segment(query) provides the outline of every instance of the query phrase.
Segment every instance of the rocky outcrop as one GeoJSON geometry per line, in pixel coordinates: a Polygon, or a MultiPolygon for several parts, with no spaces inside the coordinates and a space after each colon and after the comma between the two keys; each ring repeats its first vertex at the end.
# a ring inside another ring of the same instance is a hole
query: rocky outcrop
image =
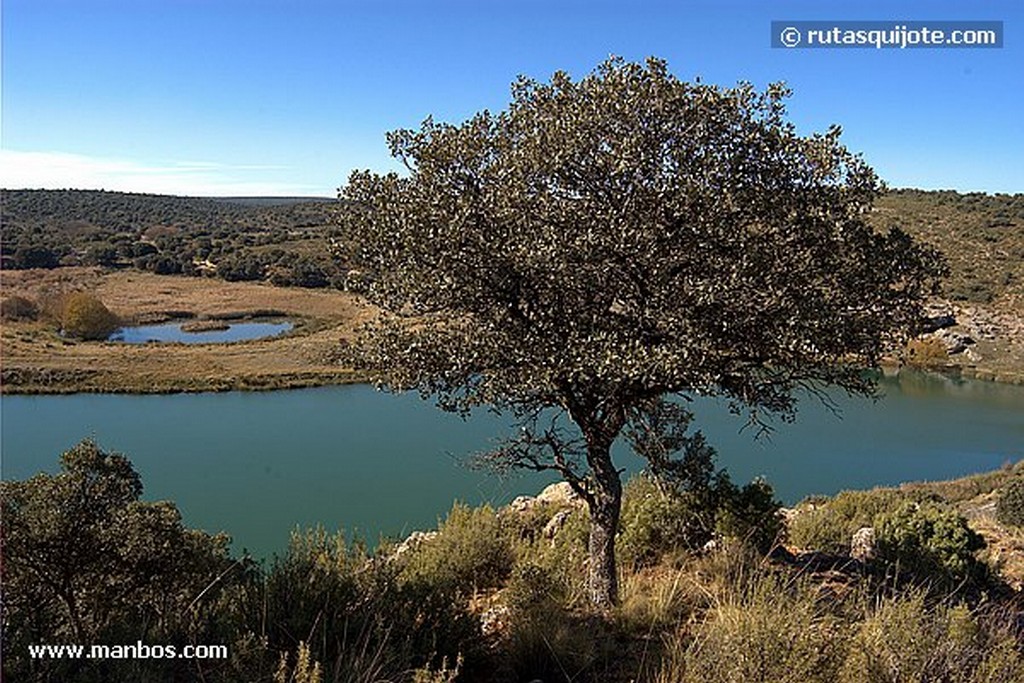
{"type": "Polygon", "coordinates": [[[943,329],[928,335],[932,338],[938,339],[945,347],[948,354],[953,355],[961,353],[967,350],[969,346],[973,345],[977,342],[969,334],[951,329],[943,329]]]}
{"type": "Polygon", "coordinates": [[[850,555],[855,560],[865,563],[874,558],[877,552],[876,543],[876,535],[875,530],[871,527],[862,527],[856,531],[852,537],[850,555]]]}
{"type": "Polygon", "coordinates": [[[511,512],[524,513],[540,505],[548,505],[554,507],[569,507],[580,508],[585,507],[585,502],[571,487],[567,482],[558,482],[545,487],[537,496],[518,496],[507,506],[511,512]]]}
{"type": "Polygon", "coordinates": [[[435,531],[414,531],[396,547],[389,557],[389,559],[396,559],[400,557],[404,554],[424,543],[429,541],[437,537],[439,532],[435,531]]]}

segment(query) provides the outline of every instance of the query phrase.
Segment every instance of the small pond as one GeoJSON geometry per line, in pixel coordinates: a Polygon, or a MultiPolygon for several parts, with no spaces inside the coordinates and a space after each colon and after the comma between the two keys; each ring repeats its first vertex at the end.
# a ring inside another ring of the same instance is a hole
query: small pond
{"type": "Polygon", "coordinates": [[[292,322],[242,322],[229,324],[226,329],[191,331],[183,330],[181,326],[189,324],[177,322],[150,325],[123,327],[113,333],[107,340],[135,344],[143,344],[148,342],[197,344],[206,343],[226,343],[244,341],[276,336],[292,330],[293,326],[292,322]]]}

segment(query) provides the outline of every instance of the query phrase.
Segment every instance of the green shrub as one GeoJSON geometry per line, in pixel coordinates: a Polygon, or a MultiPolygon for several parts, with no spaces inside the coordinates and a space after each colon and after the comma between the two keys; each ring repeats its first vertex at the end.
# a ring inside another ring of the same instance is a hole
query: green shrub
{"type": "Polygon", "coordinates": [[[774,497],[774,490],[765,480],[758,479],[741,488],[732,490],[731,495],[723,497],[716,521],[716,531],[723,537],[739,540],[750,545],[763,553],[767,553],[778,541],[784,528],[779,513],[781,505],[774,497]]]}
{"type": "Polygon", "coordinates": [[[0,481],[0,516],[3,520],[0,550],[3,558],[2,647],[3,680],[48,681],[181,680],[190,672],[201,677],[206,664],[174,659],[74,661],[70,659],[29,659],[28,646],[39,643],[135,643],[137,639],[180,647],[190,643],[228,643],[219,629],[222,599],[247,573],[247,562],[232,562],[227,550],[228,537],[185,528],[173,503],[141,501],[143,483],[129,460],[121,454],[105,452],[93,441],[83,441],[62,455],[59,474],[41,473],[25,481],[0,481]]]}
{"type": "Polygon", "coordinates": [[[999,496],[996,507],[996,514],[999,521],[1004,524],[1013,526],[1024,527],[1024,477],[1020,477],[1011,481],[1005,488],[999,496]]]}
{"type": "MultiPolygon", "coordinates": [[[[560,510],[554,505],[537,505],[520,514],[505,512],[502,516],[502,523],[511,542],[515,568],[533,568],[543,571],[552,584],[552,595],[565,609],[587,604],[588,600],[586,589],[586,564],[588,555],[589,525],[589,514],[585,508],[564,508],[560,510]],[[542,531],[554,515],[564,511],[569,513],[559,529],[550,537],[542,531]]],[[[516,582],[516,569],[510,581],[516,582]]],[[[528,573],[534,569],[523,569],[528,573]]]]}
{"type": "Polygon", "coordinates": [[[975,558],[975,552],[985,547],[983,539],[968,527],[965,519],[952,510],[933,502],[905,501],[891,512],[880,514],[875,521],[879,559],[892,563],[898,563],[900,570],[909,572],[912,577],[943,583],[984,578],[985,566],[975,558]]]}
{"type": "Polygon", "coordinates": [[[99,299],[92,295],[84,292],[77,292],[67,296],[63,303],[61,318],[61,326],[66,335],[85,340],[104,340],[119,327],[119,322],[117,318],[99,299]]]}
{"type": "Polygon", "coordinates": [[[508,576],[513,560],[511,544],[495,511],[487,505],[475,509],[457,502],[440,525],[437,536],[422,543],[409,552],[402,574],[404,579],[466,594],[482,589],[497,587],[508,576]]]}
{"type": "Polygon", "coordinates": [[[895,489],[880,488],[867,491],[844,491],[826,502],[802,505],[799,513],[789,522],[788,535],[791,543],[801,549],[837,554],[849,553],[852,536],[859,528],[872,526],[877,515],[893,509],[907,498],[895,489]]]}
{"type": "Polygon", "coordinates": [[[712,538],[715,526],[716,507],[710,494],[686,491],[665,482],[660,482],[650,475],[642,474],[631,479],[625,486],[616,549],[623,566],[641,567],[656,563],[665,553],[678,550],[697,550],[712,538]]]}
{"type": "Polygon", "coordinates": [[[558,581],[552,576],[551,571],[544,567],[533,563],[525,563],[515,565],[503,593],[505,603],[514,613],[528,615],[540,612],[547,608],[561,603],[560,586],[558,581]]]}
{"type": "Polygon", "coordinates": [[[630,480],[625,487],[617,549],[621,561],[635,568],[655,564],[667,553],[697,551],[717,535],[742,541],[766,553],[777,540],[782,527],[778,512],[781,506],[774,497],[772,488],[764,481],[758,480],[740,488],[731,483],[726,475],[720,471],[706,488],[686,489],[672,482],[657,479],[649,474],[642,474],[630,480]]]}

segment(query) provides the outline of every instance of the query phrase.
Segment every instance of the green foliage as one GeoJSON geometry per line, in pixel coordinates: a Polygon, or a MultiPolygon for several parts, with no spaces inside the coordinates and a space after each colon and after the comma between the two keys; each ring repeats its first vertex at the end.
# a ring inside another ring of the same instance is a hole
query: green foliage
{"type": "Polygon", "coordinates": [[[891,563],[898,563],[901,571],[909,572],[914,578],[956,584],[966,579],[982,579],[985,575],[985,567],[974,554],[985,546],[984,540],[968,526],[964,518],[948,508],[934,502],[918,502],[907,500],[889,512],[880,514],[875,521],[880,558],[891,563]]]}
{"type": "Polygon", "coordinates": [[[768,484],[759,479],[741,488],[734,485],[723,472],[719,472],[699,486],[685,486],[680,481],[668,482],[649,475],[638,475],[626,484],[617,546],[622,561],[635,568],[655,564],[666,554],[697,551],[716,536],[742,541],[762,552],[767,552],[776,542],[783,526],[778,515],[780,506],[768,484]]]}
{"type": "Polygon", "coordinates": [[[275,272],[279,284],[310,287],[327,287],[333,279],[344,281],[346,249],[332,225],[336,202],[329,200],[224,200],[93,191],[2,190],[4,242],[0,247],[3,268],[53,268],[63,265],[132,266],[137,269],[164,275],[206,273],[237,280],[261,280],[275,272]]]}
{"type": "Polygon", "coordinates": [[[1024,194],[1008,194],[958,193],[949,191],[927,192],[916,190],[895,190],[880,198],[877,211],[871,219],[881,228],[897,224],[916,238],[936,246],[945,254],[951,270],[943,285],[945,297],[971,303],[983,303],[1019,300],[1024,293],[1024,217],[1021,213],[1024,205],[1024,194]],[[978,254],[987,254],[986,258],[978,258],[978,254]]]}
{"type": "Polygon", "coordinates": [[[3,639],[5,679],[30,681],[29,670],[53,680],[144,680],[143,675],[164,672],[156,678],[174,678],[186,661],[138,662],[54,660],[27,661],[27,645],[38,643],[133,643],[137,640],[177,645],[217,642],[213,614],[222,591],[245,573],[243,563],[231,563],[227,553],[228,538],[183,528],[178,510],[169,502],[141,502],[142,483],[126,457],[103,451],[92,441],[84,441],[62,455],[62,470],[58,475],[40,474],[24,482],[0,482],[3,522],[2,549],[4,563],[3,639]]]}
{"type": "Polygon", "coordinates": [[[512,549],[495,511],[489,506],[473,508],[457,502],[439,527],[437,536],[420,544],[408,552],[402,572],[404,580],[462,593],[472,593],[482,589],[498,586],[508,575],[512,562],[512,549]]]}
{"type": "Polygon", "coordinates": [[[799,512],[789,523],[788,536],[791,543],[804,550],[814,550],[834,554],[849,553],[852,536],[860,528],[873,526],[877,515],[888,512],[906,500],[906,496],[894,489],[874,489],[869,491],[844,491],[828,501],[801,505],[799,512]]]}
{"type": "Polygon", "coordinates": [[[999,521],[1005,524],[1024,528],[1024,477],[1018,477],[1008,483],[999,496],[996,506],[996,514],[999,521]]]}
{"type": "Polygon", "coordinates": [[[876,233],[865,220],[882,187],[873,171],[840,143],[840,129],[801,138],[785,115],[785,86],[723,88],[677,80],[659,58],[637,64],[612,57],[578,81],[559,71],[545,84],[523,78],[514,84],[510,106],[496,114],[485,111],[458,125],[425,120],[420,129],[389,133],[390,150],[411,172],[406,176],[355,171],[342,191],[344,233],[359,236],[356,265],[372,279],[366,293],[384,312],[348,350],[348,360],[393,389],[417,389],[454,411],[489,405],[536,418],[549,408],[572,420],[582,440],[565,439],[560,429],[533,430],[500,453],[511,465],[551,471],[588,488],[592,527],[589,590],[594,603],[607,605],[615,601],[614,538],[623,489],[609,449],[628,423],[665,409],[665,395],[722,395],[753,414],[795,412],[794,389],[810,381],[839,385],[853,393],[870,394],[874,381],[860,370],[877,362],[894,337],[906,336],[919,322],[922,302],[943,270],[940,255],[897,229],[876,233]]]}
{"type": "Polygon", "coordinates": [[[266,647],[257,649],[247,669],[260,672],[268,662],[290,657],[296,640],[303,639],[309,644],[308,660],[323,664],[325,680],[371,682],[396,678],[415,668],[437,666],[465,658],[479,658],[479,623],[466,611],[464,599],[449,585],[432,584],[402,576],[397,561],[383,556],[369,556],[361,544],[347,543],[341,534],[329,535],[320,528],[294,533],[287,553],[275,560],[265,577],[261,592],[251,595],[237,621],[264,634],[266,647]],[[263,657],[266,650],[274,657],[263,657]]]}
{"type": "Polygon", "coordinates": [[[77,292],[69,295],[64,299],[61,316],[61,326],[64,333],[70,336],[85,340],[104,340],[119,327],[119,320],[96,296],[83,292],[77,292]]]}
{"type": "Polygon", "coordinates": [[[655,680],[659,683],[732,683],[736,681],[811,683],[898,683],[910,681],[945,681],[961,683],[1019,683],[1024,680],[1024,663],[1010,619],[1000,613],[930,602],[922,591],[902,595],[869,597],[855,592],[845,597],[823,598],[820,587],[805,579],[787,579],[763,570],[750,571],[737,580],[729,581],[714,593],[706,613],[695,622],[677,629],[668,639],[668,653],[655,680]]]}
{"type": "Polygon", "coordinates": [[[659,482],[651,476],[641,475],[630,480],[625,487],[617,547],[620,559],[627,567],[639,567],[654,564],[666,553],[677,551],[696,551],[714,537],[716,507],[710,492],[689,492],[659,482]]]}
{"type": "Polygon", "coordinates": [[[526,614],[537,612],[560,602],[557,594],[559,586],[548,569],[540,565],[531,563],[517,563],[513,569],[503,592],[503,598],[508,607],[515,612],[526,614]]]}
{"type": "Polygon", "coordinates": [[[18,269],[42,268],[49,269],[56,268],[59,264],[59,255],[55,250],[43,245],[31,245],[19,247],[15,250],[10,261],[11,267],[18,269]]]}
{"type": "Polygon", "coordinates": [[[35,320],[39,314],[38,306],[33,302],[27,298],[19,295],[15,295],[4,298],[0,303],[0,318],[7,320],[35,320]]]}
{"type": "Polygon", "coordinates": [[[535,505],[520,513],[506,509],[501,516],[502,526],[512,545],[514,564],[506,591],[512,590],[509,595],[510,605],[522,598],[523,603],[531,602],[528,595],[541,593],[554,600],[563,608],[573,609],[586,604],[585,588],[589,518],[586,509],[541,504],[535,505]],[[550,538],[543,530],[556,515],[563,515],[564,519],[559,529],[550,538]]]}
{"type": "Polygon", "coordinates": [[[725,537],[739,540],[752,546],[762,553],[767,553],[779,540],[783,530],[783,525],[779,513],[781,505],[775,497],[773,488],[764,480],[757,479],[739,489],[732,487],[728,495],[721,497],[722,502],[716,520],[716,530],[718,534],[725,537]]]}

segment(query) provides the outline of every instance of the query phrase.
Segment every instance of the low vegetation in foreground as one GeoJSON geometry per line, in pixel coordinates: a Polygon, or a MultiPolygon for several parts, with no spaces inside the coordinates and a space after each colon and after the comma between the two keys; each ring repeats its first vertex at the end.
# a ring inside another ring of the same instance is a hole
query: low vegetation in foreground
{"type": "Polygon", "coordinates": [[[173,503],[142,501],[142,482],[127,458],[85,441],[62,456],[62,473],[2,483],[4,534],[3,671],[5,680],[48,681],[440,682],[445,681],[768,681],[779,682],[1024,681],[1021,581],[1024,468],[1017,466],[963,480],[843,493],[833,498],[813,498],[782,512],[764,481],[738,486],[712,467],[672,483],[643,474],[628,482],[619,533],[620,603],[604,611],[592,608],[585,593],[587,509],[561,484],[498,509],[456,504],[434,531],[417,533],[402,541],[382,541],[376,548],[316,529],[296,532],[284,552],[263,565],[229,554],[227,538],[185,528],[173,503]],[[32,659],[28,646],[43,643],[227,645],[226,659],[32,659]]]}

